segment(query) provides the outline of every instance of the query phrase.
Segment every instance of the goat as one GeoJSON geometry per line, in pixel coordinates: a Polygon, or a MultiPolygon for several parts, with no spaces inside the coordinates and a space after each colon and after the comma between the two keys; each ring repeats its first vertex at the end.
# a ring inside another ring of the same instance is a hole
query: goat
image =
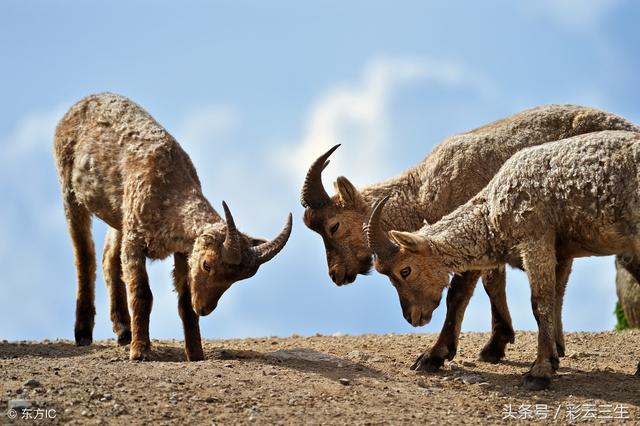
{"type": "Polygon", "coordinates": [[[149,320],[152,304],[152,297],[145,266],[145,258],[160,259],[174,255],[174,285],[178,294],[178,308],[184,329],[186,359],[192,361],[203,359],[198,317],[208,315],[216,306],[223,293],[235,282],[253,276],[261,265],[275,256],[285,246],[291,231],[291,213],[280,235],[270,242],[239,233],[227,204],[223,202],[225,222],[218,214],[203,195],[199,179],[190,158],[173,137],[142,108],[127,98],[109,92],[85,97],[69,109],[56,128],[54,144],[55,159],[62,189],[64,209],[75,254],[78,284],[75,329],[76,345],[91,345],[95,313],[94,298],[96,263],[91,231],[91,218],[94,214],[109,226],[104,249],[103,268],[110,299],[110,316],[120,345],[131,343],[130,360],[146,360],[150,357],[149,320]],[[132,313],[131,318],[127,305],[127,289],[132,313]]]}
{"type": "MultiPolygon", "coordinates": [[[[640,131],[639,127],[616,115],[588,107],[568,105],[547,105],[527,110],[470,131],[449,137],[442,142],[420,163],[394,178],[358,189],[344,176],[338,177],[335,183],[337,194],[330,198],[322,184],[321,175],[337,145],[321,156],[311,165],[306,176],[301,196],[302,205],[306,208],[303,220],[309,228],[322,236],[331,278],[338,285],[353,282],[358,274],[366,274],[372,267],[372,254],[362,231],[362,225],[370,214],[375,200],[387,194],[392,194],[381,220],[383,228],[407,231],[419,230],[425,220],[431,224],[471,198],[486,185],[506,160],[523,148],[580,134],[609,129],[640,131]]],[[[492,321],[492,336],[480,353],[480,359],[495,363],[504,357],[506,344],[515,340],[506,298],[505,287],[506,280],[504,267],[500,266],[490,271],[468,271],[454,276],[447,297],[447,315],[437,342],[419,358],[422,370],[434,371],[442,366],[445,358],[451,360],[455,356],[463,316],[478,279],[482,275],[484,287],[491,301],[492,321]]],[[[399,294],[404,316],[416,326],[424,325],[423,321],[412,322],[406,307],[413,294],[399,294]]]]}
{"type": "MultiPolygon", "coordinates": [[[[430,318],[433,307],[437,305],[448,282],[448,274],[466,271],[491,269],[501,264],[522,265],[528,274],[533,311],[539,327],[537,358],[530,370],[522,377],[525,388],[535,390],[548,388],[552,374],[559,368],[558,338],[563,333],[559,322],[563,296],[574,257],[616,255],[637,260],[640,250],[640,133],[624,131],[602,131],[574,137],[522,150],[509,159],[483,190],[470,200],[432,225],[426,225],[413,233],[391,230],[388,237],[380,224],[381,212],[388,198],[383,198],[376,204],[366,229],[368,241],[376,256],[375,266],[378,271],[388,276],[399,289],[409,288],[420,294],[420,300],[430,300],[427,308],[424,303],[410,305],[411,317],[430,318]]],[[[640,279],[639,262],[626,262],[625,266],[636,279],[640,279]]]]}

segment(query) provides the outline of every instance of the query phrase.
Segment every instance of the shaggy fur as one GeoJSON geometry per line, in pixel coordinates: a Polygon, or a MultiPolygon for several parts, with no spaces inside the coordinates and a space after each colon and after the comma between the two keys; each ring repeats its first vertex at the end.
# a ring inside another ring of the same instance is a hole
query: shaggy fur
{"type": "MultiPolygon", "coordinates": [[[[547,105],[527,110],[479,128],[447,138],[440,144],[419,164],[398,176],[384,182],[368,186],[359,190],[344,177],[339,177],[335,184],[337,193],[329,200],[320,180],[320,174],[328,155],[319,158],[317,173],[313,175],[311,168],[302,192],[302,202],[306,208],[304,220],[307,226],[322,236],[325,247],[330,276],[337,285],[353,282],[359,273],[366,273],[372,266],[372,255],[362,231],[362,225],[370,214],[374,201],[385,195],[391,196],[381,218],[383,228],[410,231],[418,230],[425,221],[433,223],[467,201],[485,186],[507,159],[523,148],[580,134],[608,129],[640,130],[637,126],[618,116],[591,108],[569,105],[547,105]]],[[[480,273],[463,273],[453,278],[447,301],[447,315],[438,341],[420,357],[423,367],[432,370],[439,368],[446,359],[452,359],[456,353],[459,331],[465,310],[480,273]]],[[[492,312],[492,337],[479,356],[485,361],[496,362],[503,357],[506,344],[513,341],[514,335],[506,300],[504,267],[483,274],[483,284],[491,300],[492,312]]],[[[423,325],[427,318],[413,317],[406,307],[418,303],[411,291],[397,289],[405,318],[414,325],[423,325]]]]}
{"type": "Polygon", "coordinates": [[[104,251],[103,262],[105,280],[109,290],[111,319],[120,344],[131,343],[130,359],[147,359],[150,353],[149,326],[152,298],[145,267],[146,258],[161,259],[174,254],[175,265],[174,282],[179,301],[179,311],[185,330],[185,350],[188,361],[203,359],[197,315],[206,315],[213,310],[224,291],[234,282],[255,275],[260,264],[269,260],[283,248],[291,232],[291,214],[281,234],[273,242],[252,238],[237,231],[230,212],[225,204],[225,223],[203,195],[198,177],[192,162],[173,137],[139,106],[122,96],[105,93],[87,97],[75,104],[65,115],[56,129],[54,145],[56,163],[62,188],[64,207],[75,254],[78,280],[75,338],[78,345],[91,344],[94,321],[95,252],[91,234],[91,215],[97,216],[109,225],[104,251]],[[127,305],[127,289],[132,315],[131,319],[127,305]]]}
{"type": "MultiPolygon", "coordinates": [[[[417,289],[436,306],[447,283],[447,273],[489,269],[505,263],[518,264],[521,258],[531,285],[533,311],[539,326],[538,356],[530,371],[524,377],[525,386],[531,389],[546,388],[559,364],[557,347],[558,335],[561,331],[560,314],[563,293],[569,276],[572,259],[577,257],[614,255],[636,259],[640,249],[640,133],[625,131],[603,131],[575,137],[522,150],[509,159],[485,188],[469,201],[433,225],[427,225],[413,233],[391,231],[390,235],[400,247],[394,255],[377,261],[376,268],[397,283],[417,289]]],[[[636,279],[640,278],[640,268],[632,267],[630,271],[636,279]]],[[[415,306],[418,315],[431,315],[421,306],[415,306]]]]}

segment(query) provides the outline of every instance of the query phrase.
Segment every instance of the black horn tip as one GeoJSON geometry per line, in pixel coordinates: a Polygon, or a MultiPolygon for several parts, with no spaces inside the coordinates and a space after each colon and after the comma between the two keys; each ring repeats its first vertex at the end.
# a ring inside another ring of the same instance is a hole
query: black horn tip
{"type": "Polygon", "coordinates": [[[322,184],[321,177],[322,172],[329,163],[328,158],[341,144],[337,144],[315,160],[310,167],[305,178],[301,194],[301,203],[304,208],[320,208],[330,203],[331,201],[322,184]]]}
{"type": "Polygon", "coordinates": [[[384,207],[389,199],[390,199],[391,195],[390,194],[376,200],[372,209],[371,216],[370,214],[369,221],[370,221],[374,216],[379,217],[384,207]]]}
{"type": "Polygon", "coordinates": [[[288,241],[288,239],[291,233],[292,229],[293,220],[293,216],[291,212],[289,212],[287,218],[287,220],[285,224],[285,229],[287,230],[287,234],[286,237],[288,241]]]}
{"type": "Polygon", "coordinates": [[[380,218],[382,210],[389,199],[391,195],[387,195],[379,199],[375,202],[371,213],[369,219],[364,227],[368,244],[376,256],[383,258],[388,257],[396,251],[396,245],[391,241],[389,239],[386,232],[385,233],[380,224],[380,218]]]}
{"type": "Polygon", "coordinates": [[[230,210],[226,202],[223,199],[222,203],[223,209],[225,213],[226,216],[230,216],[231,215],[230,210]]]}
{"type": "Polygon", "coordinates": [[[259,264],[265,263],[271,259],[281,251],[289,240],[292,228],[293,216],[290,211],[287,218],[287,222],[276,238],[251,249],[256,256],[259,264]]]}
{"type": "Polygon", "coordinates": [[[222,201],[223,208],[225,216],[225,220],[227,225],[227,228],[232,228],[230,229],[235,230],[236,227],[234,219],[232,214],[228,206],[225,201],[222,201]]]}
{"type": "Polygon", "coordinates": [[[330,155],[342,145],[340,144],[336,144],[328,150],[325,154],[328,157],[330,155]]]}

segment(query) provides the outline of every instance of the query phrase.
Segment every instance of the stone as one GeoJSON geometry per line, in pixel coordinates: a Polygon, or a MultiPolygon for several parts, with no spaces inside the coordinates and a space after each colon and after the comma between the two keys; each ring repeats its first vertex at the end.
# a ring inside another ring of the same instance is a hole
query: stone
{"type": "Polygon", "coordinates": [[[14,399],[8,401],[8,409],[13,409],[17,411],[20,411],[24,409],[27,409],[32,407],[32,403],[30,400],[20,399],[14,399]]]}
{"type": "Polygon", "coordinates": [[[42,387],[41,383],[38,381],[34,379],[30,379],[26,381],[23,384],[24,387],[33,388],[38,388],[42,387]]]}
{"type": "Polygon", "coordinates": [[[429,389],[429,388],[428,384],[424,381],[425,380],[421,378],[417,380],[417,385],[421,388],[425,389],[429,389]]]}
{"type": "Polygon", "coordinates": [[[475,375],[465,375],[461,377],[462,382],[465,384],[475,384],[483,382],[484,380],[481,376],[475,375]]]}
{"type": "Polygon", "coordinates": [[[298,360],[312,362],[324,362],[336,364],[341,363],[344,365],[344,360],[329,354],[327,354],[307,348],[294,348],[290,349],[284,349],[272,352],[267,356],[283,361],[294,360],[298,360]]]}
{"type": "Polygon", "coordinates": [[[350,385],[351,382],[350,379],[346,378],[340,378],[339,381],[342,385],[346,385],[344,386],[350,385]]]}

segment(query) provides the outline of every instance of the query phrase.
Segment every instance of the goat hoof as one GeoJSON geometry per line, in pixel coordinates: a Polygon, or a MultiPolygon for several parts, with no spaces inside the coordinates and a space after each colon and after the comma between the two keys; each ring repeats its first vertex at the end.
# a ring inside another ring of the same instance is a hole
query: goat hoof
{"type": "Polygon", "coordinates": [[[93,332],[80,329],[76,329],[74,334],[75,336],[75,341],[77,346],[88,346],[92,344],[92,333],[93,332]]]}
{"type": "Polygon", "coordinates": [[[426,372],[431,373],[438,371],[444,364],[444,359],[442,358],[426,356],[423,354],[417,359],[411,367],[411,370],[418,371],[422,371],[426,372]]]}
{"type": "Polygon", "coordinates": [[[125,346],[131,343],[132,336],[131,335],[131,331],[127,329],[117,333],[117,342],[118,346],[125,346]]]}
{"type": "Polygon", "coordinates": [[[150,361],[150,354],[148,353],[130,353],[130,360],[133,361],[150,361]]]}
{"type": "Polygon", "coordinates": [[[501,359],[505,357],[505,352],[504,347],[499,347],[491,342],[488,343],[482,350],[479,356],[479,359],[484,362],[495,364],[500,363],[501,359]]]}
{"type": "Polygon", "coordinates": [[[556,343],[556,348],[558,356],[559,357],[565,357],[565,349],[564,345],[563,345],[556,343]]]}
{"type": "Polygon", "coordinates": [[[90,337],[85,337],[83,338],[76,338],[76,346],[88,346],[92,344],[92,338],[90,337]]]}
{"type": "Polygon", "coordinates": [[[186,355],[187,361],[191,362],[196,361],[200,361],[204,360],[204,356],[202,352],[200,350],[199,354],[198,352],[190,353],[186,353],[186,355]]]}
{"type": "Polygon", "coordinates": [[[502,326],[493,333],[490,339],[480,352],[479,358],[481,361],[495,364],[500,362],[505,356],[505,351],[506,345],[515,341],[515,334],[512,329],[508,329],[502,326]]]}
{"type": "Polygon", "coordinates": [[[149,345],[140,345],[132,344],[130,351],[130,361],[149,361],[151,358],[151,351],[149,345]]]}
{"type": "Polygon", "coordinates": [[[196,354],[192,355],[187,354],[187,361],[191,362],[196,361],[201,361],[204,359],[204,355],[200,354],[196,354]]]}
{"type": "Polygon", "coordinates": [[[544,377],[535,377],[529,372],[523,376],[522,382],[523,386],[526,390],[535,391],[543,390],[549,388],[551,382],[550,378],[544,377]]]}

